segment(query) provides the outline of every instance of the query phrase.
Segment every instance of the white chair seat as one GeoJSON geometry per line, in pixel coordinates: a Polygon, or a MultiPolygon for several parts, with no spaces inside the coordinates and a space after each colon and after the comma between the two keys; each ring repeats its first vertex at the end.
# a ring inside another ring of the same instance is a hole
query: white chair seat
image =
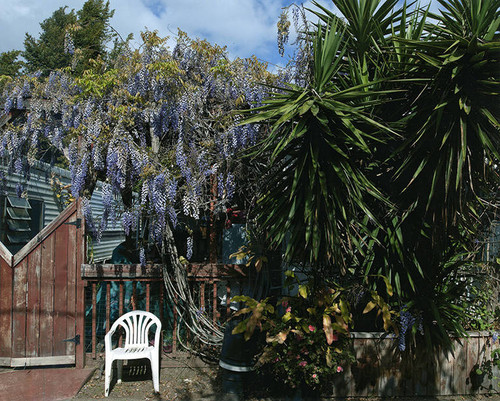
{"type": "MultiPolygon", "coordinates": [[[[159,360],[160,342],[161,322],[154,314],[143,311],[133,311],[127,313],[116,320],[105,337],[105,396],[108,397],[112,374],[112,365],[114,360],[122,360],[141,359],[146,358],[150,360],[152,373],[153,383],[155,392],[159,392],[159,360]],[[119,325],[125,330],[124,346],[113,349],[112,342],[112,337],[119,325]],[[149,331],[156,325],[154,341],[153,346],[149,345],[149,331]]],[[[121,382],[121,362],[118,362],[118,383],[121,382]]]]}
{"type": "Polygon", "coordinates": [[[113,349],[113,355],[114,355],[113,359],[118,359],[122,360],[135,359],[149,358],[150,355],[154,352],[156,348],[152,346],[147,347],[137,347],[121,348],[117,348],[113,349]]]}

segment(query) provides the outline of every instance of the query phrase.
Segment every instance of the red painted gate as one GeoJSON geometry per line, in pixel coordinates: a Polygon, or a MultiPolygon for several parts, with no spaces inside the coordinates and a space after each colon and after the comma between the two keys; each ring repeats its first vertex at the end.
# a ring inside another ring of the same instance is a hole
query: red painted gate
{"type": "Polygon", "coordinates": [[[80,213],[79,202],[75,202],[69,206],[52,222],[41,231],[16,254],[12,255],[4,245],[0,242],[0,366],[30,366],[74,364],[78,367],[84,367],[84,318],[83,314],[84,290],[80,269],[85,260],[85,249],[84,222],[80,213]]]}

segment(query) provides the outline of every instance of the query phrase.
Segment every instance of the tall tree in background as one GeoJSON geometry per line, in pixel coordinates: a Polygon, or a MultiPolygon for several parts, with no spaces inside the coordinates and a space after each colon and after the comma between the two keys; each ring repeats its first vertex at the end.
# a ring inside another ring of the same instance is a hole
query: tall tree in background
{"type": "Polygon", "coordinates": [[[23,62],[18,59],[19,55],[22,52],[16,50],[9,51],[0,53],[0,76],[4,75],[5,76],[15,77],[15,76],[19,75],[23,62]]]}
{"type": "Polygon", "coordinates": [[[67,12],[67,7],[62,7],[57,10],[40,24],[42,30],[38,40],[27,33],[24,43],[25,49],[22,56],[26,59],[26,72],[42,71],[42,75],[47,76],[53,70],[72,66],[78,75],[90,66],[89,60],[104,56],[106,52],[106,43],[112,38],[109,22],[115,12],[109,9],[109,3],[102,0],[88,0],[78,12],[73,11],[67,12]]]}
{"type": "Polygon", "coordinates": [[[74,11],[66,12],[66,7],[61,7],[52,14],[52,16],[44,20],[40,25],[42,31],[38,39],[36,39],[27,33],[24,43],[25,49],[22,55],[26,60],[26,68],[27,72],[42,71],[42,75],[47,75],[52,70],[69,66],[71,62],[71,55],[64,51],[66,29],[71,25],[76,23],[76,16],[74,11]]]}
{"type": "Polygon", "coordinates": [[[94,59],[106,56],[106,45],[113,37],[109,22],[114,14],[114,10],[110,10],[109,5],[109,1],[99,0],[88,0],[77,13],[78,19],[74,34],[74,45],[79,57],[79,62],[76,68],[77,72],[88,69],[90,59],[94,59]]]}

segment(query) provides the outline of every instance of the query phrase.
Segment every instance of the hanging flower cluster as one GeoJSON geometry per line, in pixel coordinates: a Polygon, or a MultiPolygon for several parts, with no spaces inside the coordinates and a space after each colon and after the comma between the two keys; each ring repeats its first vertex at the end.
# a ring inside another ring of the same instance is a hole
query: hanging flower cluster
{"type": "MultiPolygon", "coordinates": [[[[192,40],[180,31],[176,47],[171,52],[166,45],[166,39],[159,38],[154,32],[145,32],[140,50],[125,49],[112,66],[96,60],[93,68],[76,77],[66,71],[53,71],[45,80],[35,75],[19,78],[6,86],[1,99],[4,117],[21,110],[21,117],[0,131],[0,158],[9,171],[28,177],[30,167],[39,156],[40,149],[53,147],[66,156],[71,176],[71,193],[76,198],[82,195],[85,217],[90,231],[98,240],[112,218],[120,218],[126,233],[135,228],[139,217],[150,216],[149,235],[160,242],[167,224],[177,225],[180,214],[199,220],[215,197],[217,210],[224,210],[238,190],[235,172],[236,153],[258,141],[260,131],[258,126],[239,126],[233,110],[260,106],[265,93],[261,82],[272,79],[265,66],[254,58],[229,61],[225,49],[202,40],[192,40]],[[102,192],[104,209],[99,219],[92,215],[89,199],[98,179],[103,182],[102,192]],[[124,208],[117,211],[116,199],[122,196],[124,208]],[[213,176],[217,181],[217,193],[213,193],[213,176]]],[[[72,50],[71,37],[65,39],[65,48],[69,54],[72,50]]],[[[192,250],[192,237],[187,248],[192,250]]]]}

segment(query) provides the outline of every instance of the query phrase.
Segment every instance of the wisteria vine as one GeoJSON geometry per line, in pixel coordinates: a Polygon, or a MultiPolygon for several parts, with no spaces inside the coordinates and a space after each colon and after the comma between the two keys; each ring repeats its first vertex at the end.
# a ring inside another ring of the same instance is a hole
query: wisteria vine
{"type": "MultiPolygon", "coordinates": [[[[11,121],[0,132],[0,157],[8,172],[16,172],[26,178],[17,186],[20,193],[41,147],[54,148],[65,155],[71,175],[71,193],[76,198],[83,197],[84,213],[89,231],[98,241],[111,219],[120,218],[125,234],[134,229],[140,217],[148,216],[152,222],[148,236],[160,242],[164,234],[166,224],[177,225],[181,215],[199,220],[214,200],[217,210],[224,210],[237,191],[236,154],[243,149],[256,143],[260,134],[259,126],[239,126],[234,110],[259,106],[267,93],[260,82],[271,79],[266,67],[254,58],[230,61],[224,49],[204,41],[190,39],[180,31],[176,47],[170,52],[164,41],[151,31],[143,34],[144,43],[139,50],[126,49],[113,66],[102,64],[81,76],[74,76],[70,71],[54,71],[45,79],[36,74],[14,80],[5,86],[2,96],[3,109],[0,113],[11,121]],[[104,209],[99,219],[92,214],[89,199],[98,179],[103,182],[102,192],[104,209]],[[111,201],[122,196],[124,205],[117,209],[118,203],[111,201]],[[217,193],[213,193],[211,182],[215,176],[217,183],[217,193]],[[138,195],[129,200],[132,190],[138,195]]],[[[70,36],[64,41],[68,54],[75,50],[70,36]]],[[[187,238],[188,258],[192,253],[192,237],[187,238]]],[[[145,259],[143,247],[141,259],[145,259]]]]}

